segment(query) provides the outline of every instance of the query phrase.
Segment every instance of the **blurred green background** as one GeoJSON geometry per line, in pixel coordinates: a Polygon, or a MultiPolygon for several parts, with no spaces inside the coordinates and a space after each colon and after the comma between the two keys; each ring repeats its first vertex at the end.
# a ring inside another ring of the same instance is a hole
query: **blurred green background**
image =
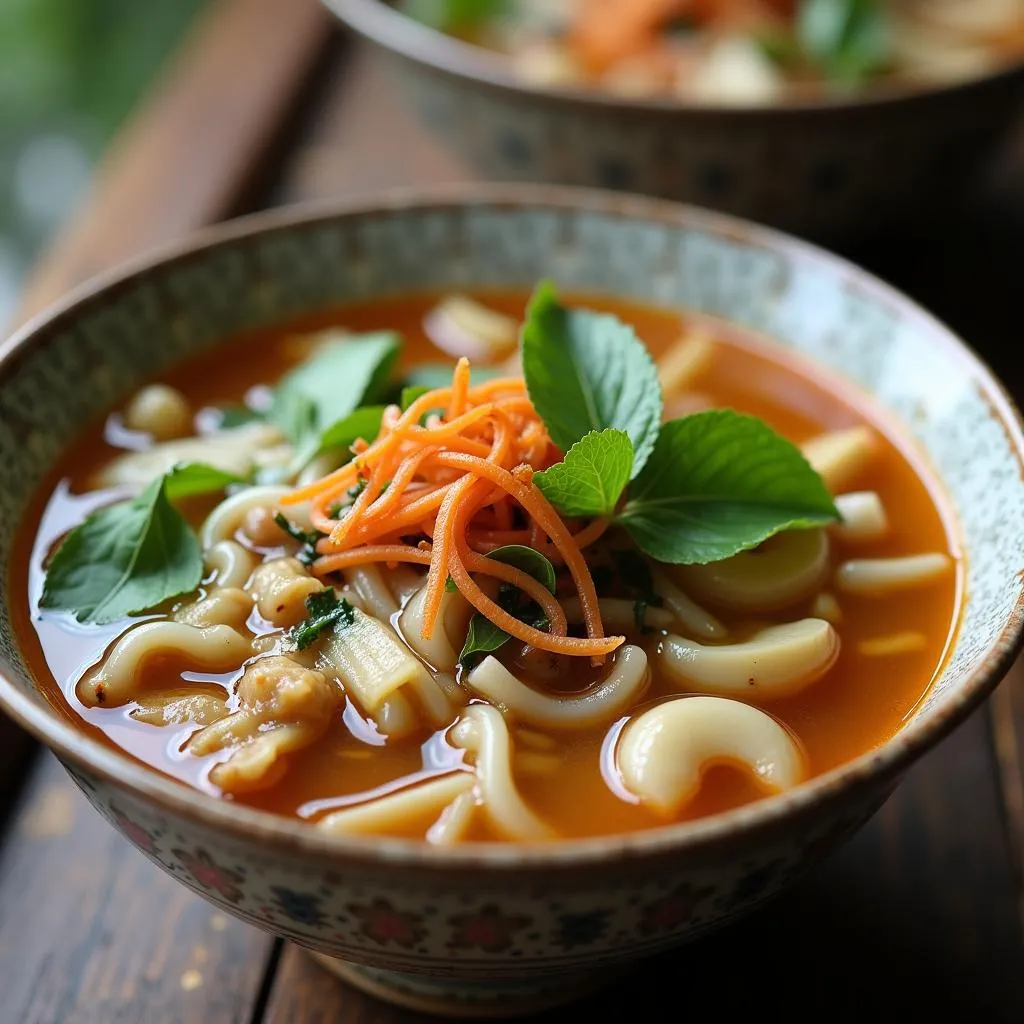
{"type": "Polygon", "coordinates": [[[49,238],[85,193],[93,168],[113,134],[184,33],[203,0],[0,0],[0,326],[7,322],[14,311],[21,280],[49,238]]]}

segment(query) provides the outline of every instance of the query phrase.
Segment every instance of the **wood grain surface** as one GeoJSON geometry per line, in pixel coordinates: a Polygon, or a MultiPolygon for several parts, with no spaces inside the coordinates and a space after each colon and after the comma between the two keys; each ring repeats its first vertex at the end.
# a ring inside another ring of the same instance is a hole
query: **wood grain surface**
{"type": "MultiPolygon", "coordinates": [[[[915,768],[879,815],[836,857],[798,886],[743,922],[648,964],[572,1012],[596,1020],[725,1018],[777,1012],[797,1021],[934,1021],[1020,1024],[1024,1017],[1021,881],[1024,864],[1024,674],[1017,670],[993,701],[915,768]]],[[[194,1024],[243,1021],[247,1024],[408,1024],[429,1018],[385,1006],[335,980],[304,955],[217,913],[143,859],[90,810],[46,757],[33,777],[0,847],[0,1024],[194,1024]]],[[[291,137],[257,195],[260,203],[296,202],[426,181],[466,181],[472,172],[425,135],[403,105],[380,58],[358,47],[341,52],[291,125],[291,137]]],[[[853,255],[927,303],[982,351],[1019,394],[1024,390],[1016,349],[1019,266],[1024,265],[1024,226],[1014,196],[1024,196],[1024,174],[1008,174],[975,204],[926,237],[893,239],[853,255]]],[[[139,160],[122,140],[119,161],[139,160]]],[[[561,1010],[534,1019],[545,1022],[565,1019],[561,1010]]]]}

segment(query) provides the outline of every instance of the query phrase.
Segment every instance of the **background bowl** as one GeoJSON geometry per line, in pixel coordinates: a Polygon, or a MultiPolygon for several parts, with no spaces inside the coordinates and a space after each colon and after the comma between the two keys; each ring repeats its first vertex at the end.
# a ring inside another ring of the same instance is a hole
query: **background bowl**
{"type": "Polygon", "coordinates": [[[92,804],[152,860],[227,911],[343,962],[345,976],[388,997],[452,1015],[515,1011],[566,998],[622,962],[680,942],[749,908],[804,871],[856,830],[885,799],[909,764],[964,718],[1002,677],[1020,641],[1024,571],[1024,440],[1015,412],[989,371],[949,331],[899,294],[846,263],[792,239],[728,218],[654,200],[553,188],[506,186],[447,189],[389,199],[373,207],[257,217],[216,230],[193,244],[87,288],[7,342],[0,355],[0,575],[10,562],[17,523],[45,470],[81,428],[169,364],[239,331],[271,325],[332,304],[418,289],[532,285],[546,275],[564,287],[701,310],[763,332],[857,383],[900,420],[936,468],[957,510],[968,557],[966,610],[955,648],[932,692],[900,735],[878,750],[789,793],[709,819],[638,834],[544,846],[483,844],[444,851],[401,840],[326,837],[309,827],[192,791],[99,744],[48,705],[37,690],[12,631],[9,603],[0,603],[0,706],[53,748],[92,804]]]}
{"type": "Polygon", "coordinates": [[[818,241],[848,244],[885,228],[947,210],[986,166],[1014,123],[1024,97],[1024,63],[979,79],[929,90],[881,89],[845,98],[799,101],[743,109],[689,104],[673,99],[625,100],[594,90],[534,87],[522,81],[503,56],[435,32],[377,0],[323,0],[342,21],[392,55],[408,100],[434,132],[492,179],[581,185],[616,189],[696,203],[772,225],[818,241]]]}

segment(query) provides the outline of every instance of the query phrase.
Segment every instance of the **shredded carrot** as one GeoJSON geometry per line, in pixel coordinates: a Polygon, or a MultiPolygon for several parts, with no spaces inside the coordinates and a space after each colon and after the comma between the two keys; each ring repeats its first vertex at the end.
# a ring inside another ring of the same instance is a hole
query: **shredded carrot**
{"type": "Polygon", "coordinates": [[[523,378],[505,377],[473,386],[469,360],[459,359],[450,386],[423,393],[404,412],[392,405],[386,409],[378,436],[353,445],[353,461],[284,497],[283,504],[309,503],[309,521],[325,536],[318,542],[314,573],[321,577],[362,564],[380,562],[393,565],[405,562],[427,567],[422,621],[425,639],[434,631],[449,577],[474,609],[512,636],[541,650],[591,658],[596,665],[625,641],[623,636],[605,636],[595,587],[582,552],[608,529],[608,520],[594,520],[569,529],[533,480],[533,473],[560,457],[528,396],[523,378]],[[557,565],[566,565],[582,610],[587,637],[569,637],[563,606],[547,587],[521,568],[485,556],[508,543],[533,546],[557,565]],[[546,630],[524,623],[490,597],[473,578],[485,575],[519,590],[539,606],[548,622],[546,630]]]}

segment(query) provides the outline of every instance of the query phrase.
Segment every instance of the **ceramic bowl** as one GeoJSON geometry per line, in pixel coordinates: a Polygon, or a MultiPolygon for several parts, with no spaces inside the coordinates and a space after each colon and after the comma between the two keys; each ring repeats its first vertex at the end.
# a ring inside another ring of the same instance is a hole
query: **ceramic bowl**
{"type": "Polygon", "coordinates": [[[505,57],[433,31],[377,0],[323,0],[343,22],[393,56],[408,101],[437,135],[491,179],[535,181],[616,189],[695,203],[772,225],[821,242],[850,244],[895,225],[946,209],[964,193],[1011,127],[1024,99],[1024,63],[963,84],[925,90],[881,90],[850,97],[745,108],[709,107],[670,99],[626,100],[593,90],[531,86],[516,76],[505,57]]]}
{"type": "Polygon", "coordinates": [[[328,837],[305,825],[212,798],[156,774],[79,731],[41,698],[12,630],[8,603],[0,604],[0,706],[53,749],[92,804],[149,858],[226,911],[334,959],[342,973],[371,990],[449,1016],[519,1011],[566,998],[626,961],[663,949],[722,923],[774,893],[847,838],[881,805],[909,765],[959,723],[1001,679],[1021,640],[1024,567],[1024,442],[1017,413],[989,371],[956,337],[913,303],[863,272],[802,242],[730,218],[655,200],[537,186],[497,186],[393,196],[372,206],[274,214],[232,224],[82,290],[6,342],[0,362],[0,574],[10,561],[15,528],[43,472],[81,428],[166,366],[238,332],[271,325],[337,303],[422,289],[533,285],[542,275],[573,289],[704,311],[760,331],[849,379],[897,419],[935,468],[956,511],[967,557],[967,600],[959,635],[941,676],[904,731],[882,747],[789,793],[711,818],[637,834],[548,845],[473,845],[446,851],[403,840],[328,837]]]}

